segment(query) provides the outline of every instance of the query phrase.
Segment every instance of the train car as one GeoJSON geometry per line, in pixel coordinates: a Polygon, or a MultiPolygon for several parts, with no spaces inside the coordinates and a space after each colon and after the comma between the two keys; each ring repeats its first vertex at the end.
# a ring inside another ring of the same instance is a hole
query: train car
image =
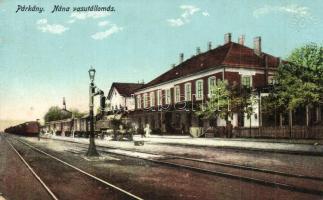
{"type": "Polygon", "coordinates": [[[88,137],[89,125],[89,117],[87,114],[86,116],[79,118],[74,118],[73,128],[74,132],[74,135],[77,137],[88,137]]]}
{"type": "Polygon", "coordinates": [[[39,123],[36,121],[29,121],[31,122],[27,122],[14,126],[10,127],[6,129],[5,130],[6,133],[9,133],[24,136],[38,136],[40,129],[39,123]]]}

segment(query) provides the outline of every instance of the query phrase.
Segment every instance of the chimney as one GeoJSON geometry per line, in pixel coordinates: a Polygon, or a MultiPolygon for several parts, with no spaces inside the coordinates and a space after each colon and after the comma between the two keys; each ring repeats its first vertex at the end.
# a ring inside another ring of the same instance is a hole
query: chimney
{"type": "Polygon", "coordinates": [[[200,47],[197,47],[196,49],[196,53],[198,56],[201,52],[200,47]]]}
{"type": "Polygon", "coordinates": [[[182,63],[184,60],[184,55],[185,54],[181,53],[179,55],[179,63],[182,63]]]}
{"type": "Polygon", "coordinates": [[[210,42],[212,41],[208,42],[208,50],[211,50],[212,48],[212,42],[210,42]]]}
{"type": "Polygon", "coordinates": [[[254,40],[254,52],[258,55],[262,54],[261,53],[261,37],[259,36],[257,37],[255,37],[254,40]]]}
{"type": "Polygon", "coordinates": [[[238,43],[241,45],[244,45],[245,39],[245,35],[240,35],[238,39],[238,43]]]}
{"type": "Polygon", "coordinates": [[[231,42],[231,33],[226,33],[224,36],[224,41],[226,45],[228,43],[231,42]]]}

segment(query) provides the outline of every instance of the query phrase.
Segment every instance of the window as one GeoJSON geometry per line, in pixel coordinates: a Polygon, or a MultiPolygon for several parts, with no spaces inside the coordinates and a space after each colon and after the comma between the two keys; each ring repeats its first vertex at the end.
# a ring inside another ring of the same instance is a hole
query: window
{"type": "Polygon", "coordinates": [[[144,108],[147,108],[148,104],[148,100],[147,93],[145,93],[143,97],[143,104],[144,108]]]}
{"type": "Polygon", "coordinates": [[[191,83],[186,83],[185,86],[185,101],[191,101],[191,83]]]}
{"type": "Polygon", "coordinates": [[[150,105],[151,107],[155,106],[155,96],[154,92],[150,92],[150,105]]]}
{"type": "Polygon", "coordinates": [[[203,80],[197,80],[196,83],[196,100],[202,100],[203,98],[203,80]]]}
{"type": "Polygon", "coordinates": [[[175,86],[175,93],[174,97],[175,95],[174,101],[175,103],[180,102],[180,86],[175,86]]]}
{"type": "Polygon", "coordinates": [[[157,93],[157,105],[162,105],[162,90],[158,90],[157,93]]]}
{"type": "Polygon", "coordinates": [[[214,76],[210,77],[208,79],[208,93],[210,98],[213,93],[214,95],[214,91],[212,91],[212,90],[216,84],[216,79],[214,76]]]}
{"type": "Polygon", "coordinates": [[[137,98],[137,108],[140,109],[141,107],[141,95],[138,95],[137,98]]]}
{"type": "Polygon", "coordinates": [[[167,104],[171,104],[171,90],[170,89],[166,89],[166,94],[165,103],[167,104]]]}
{"type": "Polygon", "coordinates": [[[241,79],[242,83],[241,82],[242,86],[249,87],[251,87],[251,76],[242,76],[242,81],[241,79]]]}

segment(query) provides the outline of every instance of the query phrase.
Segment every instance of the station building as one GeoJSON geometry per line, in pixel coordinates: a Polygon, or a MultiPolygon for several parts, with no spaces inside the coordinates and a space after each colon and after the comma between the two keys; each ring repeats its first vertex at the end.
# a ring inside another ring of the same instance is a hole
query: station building
{"type": "Polygon", "coordinates": [[[135,110],[135,100],[133,97],[134,91],[135,91],[140,88],[145,84],[141,83],[127,83],[113,82],[111,86],[107,97],[109,104],[108,111],[112,111],[116,112],[121,111],[131,111],[135,110]]]}
{"type": "MultiPolygon", "coordinates": [[[[241,35],[236,43],[231,40],[231,34],[227,33],[224,37],[224,44],[213,49],[210,42],[208,45],[208,50],[202,54],[198,47],[196,55],[184,61],[184,55],[180,53],[179,64],[142,86],[134,92],[135,104],[135,108],[131,113],[131,118],[139,128],[144,128],[148,123],[151,129],[155,129],[162,132],[175,133],[184,132],[188,133],[192,127],[209,127],[213,122],[199,118],[193,113],[197,105],[208,100],[210,96],[210,88],[220,80],[224,80],[230,85],[236,84],[250,87],[254,90],[268,86],[271,82],[275,72],[280,63],[280,58],[273,56],[262,51],[261,37],[255,37],[253,41],[253,49],[244,45],[245,38],[241,35]]],[[[261,122],[259,112],[259,104],[253,106],[254,114],[248,120],[245,114],[235,113],[230,121],[234,126],[249,127],[251,122],[251,127],[259,127],[261,122]]],[[[225,120],[218,118],[215,122],[217,126],[225,126],[225,120]]]]}

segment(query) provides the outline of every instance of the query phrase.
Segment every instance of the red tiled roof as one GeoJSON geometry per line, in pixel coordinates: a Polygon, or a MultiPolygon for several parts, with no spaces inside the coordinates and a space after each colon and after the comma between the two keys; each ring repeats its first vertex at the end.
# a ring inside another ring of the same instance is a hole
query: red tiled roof
{"type": "Polygon", "coordinates": [[[114,82],[113,84],[112,82],[111,88],[108,95],[108,98],[110,98],[112,90],[112,88],[116,88],[116,89],[119,93],[121,95],[125,97],[129,97],[133,94],[135,90],[137,90],[143,86],[145,84],[139,83],[124,83],[114,82]]]}
{"type": "Polygon", "coordinates": [[[240,67],[264,68],[267,58],[267,64],[269,68],[277,68],[279,64],[279,58],[262,52],[260,56],[256,54],[253,49],[237,43],[230,42],[226,44],[219,47],[200,54],[193,57],[187,60],[168,71],[144,85],[142,88],[150,87],[151,86],[192,74],[214,67],[223,65],[227,66],[236,67],[240,67]]]}

